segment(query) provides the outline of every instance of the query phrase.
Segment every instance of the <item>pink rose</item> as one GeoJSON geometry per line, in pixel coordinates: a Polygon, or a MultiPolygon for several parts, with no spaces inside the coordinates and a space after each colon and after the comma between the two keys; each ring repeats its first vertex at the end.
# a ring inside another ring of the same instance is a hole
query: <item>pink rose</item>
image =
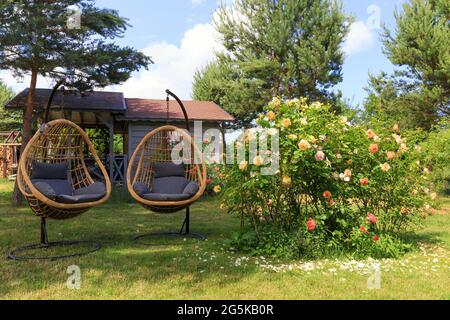
{"type": "Polygon", "coordinates": [[[361,178],[360,180],[360,184],[363,186],[367,186],[369,183],[369,182],[368,178],[361,178]]]}
{"type": "Polygon", "coordinates": [[[315,221],[313,219],[309,219],[306,224],[309,231],[314,231],[317,225],[315,221]]]}
{"type": "Polygon", "coordinates": [[[376,216],[371,213],[368,213],[367,216],[367,218],[370,224],[373,224],[377,223],[378,219],[376,216]]]}
{"type": "Polygon", "coordinates": [[[330,199],[332,196],[331,192],[330,191],[326,191],[323,193],[323,197],[326,199],[330,199]]]}
{"type": "Polygon", "coordinates": [[[321,161],[325,160],[325,155],[323,151],[318,151],[315,156],[315,158],[317,161],[321,161]]]}

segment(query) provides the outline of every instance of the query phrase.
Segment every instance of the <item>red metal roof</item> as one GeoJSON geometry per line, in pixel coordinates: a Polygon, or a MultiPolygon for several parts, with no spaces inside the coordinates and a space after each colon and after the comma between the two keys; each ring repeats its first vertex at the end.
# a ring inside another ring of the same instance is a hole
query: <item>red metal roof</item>
{"type": "MultiPolygon", "coordinates": [[[[143,120],[147,119],[154,120],[163,120],[167,119],[167,113],[166,100],[144,99],[127,99],[126,100],[127,109],[123,118],[129,120],[143,120]]],[[[185,107],[190,120],[217,121],[234,121],[235,119],[229,114],[216,104],[214,102],[200,101],[182,101],[185,107]]],[[[182,110],[175,100],[170,100],[169,107],[169,119],[174,120],[183,120],[184,118],[182,110]]]]}

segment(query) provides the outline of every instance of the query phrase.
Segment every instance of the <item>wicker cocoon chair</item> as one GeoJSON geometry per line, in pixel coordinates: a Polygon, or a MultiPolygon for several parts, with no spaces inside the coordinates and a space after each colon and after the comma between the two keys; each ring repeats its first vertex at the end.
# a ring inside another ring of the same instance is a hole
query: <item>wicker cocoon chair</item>
{"type": "Polygon", "coordinates": [[[44,132],[38,131],[29,142],[22,155],[20,160],[18,174],[18,187],[27,200],[31,209],[38,217],[57,220],[62,220],[76,217],[93,207],[103,203],[110,197],[111,191],[111,184],[108,175],[104,166],[101,162],[94,147],[85,132],[78,126],[70,121],[61,119],[49,122],[45,127],[44,132]],[[37,189],[33,184],[31,180],[31,175],[33,166],[33,162],[54,163],[69,162],[70,181],[72,185],[73,190],[84,188],[92,185],[94,181],[90,175],[84,160],[85,158],[84,150],[87,149],[95,161],[104,178],[106,189],[105,195],[97,201],[71,204],[60,203],[48,198],[37,189]]]}
{"type": "Polygon", "coordinates": [[[179,232],[161,232],[139,235],[132,238],[136,241],[141,238],[155,236],[185,236],[205,240],[204,236],[197,233],[190,233],[190,206],[202,196],[206,188],[207,170],[202,153],[191,136],[188,115],[182,102],[171,90],[166,90],[167,96],[167,120],[169,120],[169,96],[175,98],[184,114],[186,130],[170,125],[165,125],[150,132],[144,137],[135,150],[129,162],[127,173],[127,185],[130,195],[143,207],[151,211],[164,214],[177,212],[185,209],[185,219],[179,232]],[[160,173],[155,168],[164,168],[169,171],[175,168],[175,178],[169,173],[167,179],[173,179],[170,186],[162,188],[155,182],[160,173]],[[170,188],[181,190],[176,181],[180,181],[181,189],[185,187],[184,191],[173,192],[170,188]],[[146,192],[139,192],[135,189],[139,184],[146,192]],[[182,164],[174,164],[174,160],[181,160],[182,164]],[[163,189],[167,191],[160,193],[155,189],[163,189]],[[173,159],[174,154],[178,155],[180,159],[173,159]],[[189,185],[192,187],[189,191],[189,185]]]}
{"type": "Polygon", "coordinates": [[[202,156],[201,160],[201,164],[192,163],[193,156],[184,157],[185,162],[185,178],[189,181],[195,181],[198,185],[198,191],[188,199],[176,201],[160,201],[148,200],[137,194],[133,187],[137,183],[144,183],[150,191],[151,190],[153,181],[153,167],[155,163],[172,163],[172,153],[174,145],[179,145],[181,141],[190,145],[193,151],[200,155],[201,153],[191,136],[181,129],[170,125],[166,125],[152,131],[144,137],[136,149],[130,160],[127,172],[127,178],[128,190],[134,199],[145,208],[158,213],[171,213],[179,211],[189,206],[201,197],[205,190],[206,186],[206,167],[202,156]]]}
{"type": "Polygon", "coordinates": [[[53,260],[86,254],[100,249],[100,244],[88,241],[70,241],[48,242],[46,226],[46,219],[59,220],[74,218],[94,207],[107,201],[111,194],[111,183],[107,173],[86,133],[78,126],[71,121],[59,119],[47,123],[40,128],[28,143],[20,159],[17,177],[17,186],[26,199],[31,209],[41,220],[41,243],[20,247],[9,252],[9,258],[16,260],[38,260],[49,259],[53,260]],[[76,200],[72,202],[60,202],[46,195],[37,188],[36,180],[33,180],[33,173],[38,165],[51,167],[63,163],[67,166],[65,183],[70,191],[76,192],[83,190],[88,193],[92,192],[93,187],[96,183],[91,176],[85,162],[85,152],[89,153],[103,175],[104,183],[100,183],[102,191],[98,194],[94,195],[85,194],[84,201],[75,201],[81,197],[64,196],[76,200]],[[87,244],[92,245],[88,251],[67,255],[47,257],[22,256],[16,254],[23,251],[38,249],[45,249],[51,247],[65,247],[82,245],[87,244]],[[94,200],[85,200],[90,198],[94,200]]]}

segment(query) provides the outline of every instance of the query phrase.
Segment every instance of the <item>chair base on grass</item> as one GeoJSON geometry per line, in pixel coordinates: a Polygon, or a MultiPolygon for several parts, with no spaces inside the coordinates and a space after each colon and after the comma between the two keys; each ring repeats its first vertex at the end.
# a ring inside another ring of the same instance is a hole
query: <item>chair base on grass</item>
{"type": "Polygon", "coordinates": [[[199,233],[190,233],[190,212],[189,207],[186,207],[186,216],[180,231],[165,231],[145,234],[137,235],[132,238],[133,241],[143,245],[150,246],[160,246],[165,244],[144,243],[146,242],[138,241],[144,238],[171,237],[189,238],[196,239],[202,241],[206,240],[205,236],[199,233]]]}
{"type": "Polygon", "coordinates": [[[96,242],[90,241],[62,241],[58,242],[50,242],[46,244],[33,244],[20,247],[10,250],[8,254],[9,259],[18,261],[25,260],[50,260],[54,261],[57,260],[64,259],[86,255],[92,253],[101,249],[101,244],[96,242]],[[35,250],[43,250],[58,247],[73,247],[78,245],[89,245],[89,248],[86,248],[86,250],[81,252],[66,255],[52,256],[21,256],[20,252],[35,250]]]}
{"type": "Polygon", "coordinates": [[[101,244],[97,242],[91,241],[68,241],[48,242],[47,232],[46,227],[46,222],[45,218],[41,218],[41,243],[37,244],[33,244],[27,245],[12,249],[8,253],[8,259],[19,261],[28,260],[52,260],[52,261],[86,255],[92,253],[101,249],[101,244]],[[52,256],[21,256],[20,253],[23,252],[37,250],[45,250],[53,248],[62,247],[75,247],[77,246],[84,246],[87,248],[83,251],[64,255],[52,256]]]}

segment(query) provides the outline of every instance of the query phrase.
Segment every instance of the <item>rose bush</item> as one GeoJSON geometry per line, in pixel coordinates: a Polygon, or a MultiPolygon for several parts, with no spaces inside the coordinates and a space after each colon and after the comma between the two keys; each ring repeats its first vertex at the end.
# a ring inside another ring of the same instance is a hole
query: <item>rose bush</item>
{"type": "MultiPolygon", "coordinates": [[[[246,132],[235,143],[237,148],[244,145],[247,151],[249,143],[263,135],[273,135],[275,129],[279,130],[279,154],[266,152],[252,159],[241,160],[227,167],[224,175],[223,202],[222,206],[241,217],[242,221],[252,226],[254,236],[246,237],[246,248],[254,248],[255,252],[262,253],[261,243],[267,246],[266,238],[277,239],[273,235],[279,234],[292,247],[292,238],[296,243],[293,255],[316,256],[331,252],[350,252],[363,256],[395,256],[403,251],[404,247],[399,238],[399,234],[414,227],[429,214],[433,203],[433,191],[428,180],[423,178],[426,173],[418,157],[418,148],[404,137],[397,126],[387,129],[378,124],[368,128],[351,122],[345,117],[336,115],[330,106],[319,103],[308,103],[306,99],[282,101],[276,97],[266,108],[257,121],[259,132],[246,132]],[[273,175],[261,175],[261,169],[270,166],[273,157],[279,157],[280,169],[273,175]],[[247,239],[253,239],[252,246],[247,239]]],[[[239,237],[235,237],[234,246],[239,246],[239,237]]]]}

